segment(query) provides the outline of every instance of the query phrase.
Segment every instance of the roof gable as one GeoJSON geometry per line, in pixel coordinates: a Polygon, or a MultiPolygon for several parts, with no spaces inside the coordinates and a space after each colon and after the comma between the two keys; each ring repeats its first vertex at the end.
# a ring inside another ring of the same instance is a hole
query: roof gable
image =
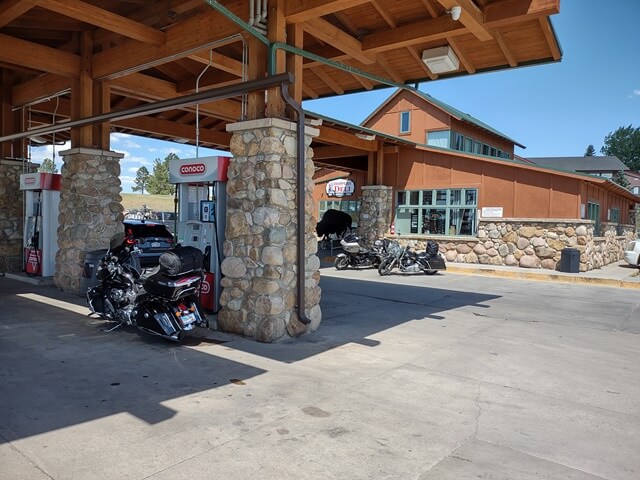
{"type": "Polygon", "coordinates": [[[412,88],[407,88],[403,89],[398,89],[369,115],[360,124],[364,126],[371,122],[379,113],[389,109],[392,104],[398,101],[398,97],[402,91],[414,95],[441,110],[452,117],[460,121],[468,123],[476,127],[486,131],[507,141],[522,148],[526,148],[525,146],[483,122],[470,115],[463,112],[441,101],[436,99],[430,95],[412,88]]]}

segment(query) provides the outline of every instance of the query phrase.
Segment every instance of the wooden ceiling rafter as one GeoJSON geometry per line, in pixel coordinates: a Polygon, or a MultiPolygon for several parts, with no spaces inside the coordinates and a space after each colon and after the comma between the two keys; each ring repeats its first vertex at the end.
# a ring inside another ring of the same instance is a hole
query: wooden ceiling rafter
{"type": "Polygon", "coordinates": [[[160,31],[111,12],[94,6],[88,3],[76,0],[38,0],[38,6],[55,12],[68,17],[117,33],[121,35],[144,43],[158,46],[165,42],[165,34],[160,31]]]}
{"type": "Polygon", "coordinates": [[[2,27],[19,17],[35,6],[39,2],[36,0],[2,0],[0,3],[0,27],[2,27]]]}

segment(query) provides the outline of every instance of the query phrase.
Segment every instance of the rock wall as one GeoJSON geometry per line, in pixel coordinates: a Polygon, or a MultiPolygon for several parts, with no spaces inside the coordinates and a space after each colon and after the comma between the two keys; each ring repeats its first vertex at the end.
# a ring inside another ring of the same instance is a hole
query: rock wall
{"type": "Polygon", "coordinates": [[[239,334],[264,342],[271,342],[317,330],[321,320],[319,280],[320,276],[315,229],[316,222],[313,198],[313,179],[314,167],[310,145],[312,136],[318,134],[318,130],[307,127],[305,133],[306,156],[305,171],[305,232],[305,316],[311,320],[310,326],[299,321],[296,309],[297,301],[297,240],[299,233],[297,218],[296,167],[297,159],[296,124],[278,119],[268,118],[232,124],[226,128],[233,133],[230,147],[233,154],[228,170],[226,239],[221,270],[224,276],[222,280],[221,309],[218,315],[218,329],[239,334]]]}
{"type": "Polygon", "coordinates": [[[62,290],[80,294],[80,284],[84,261],[87,252],[94,250],[108,248],[110,238],[122,228],[123,215],[119,161],[124,155],[115,152],[81,148],[59,152],[65,161],[61,170],[62,176],[58,237],[59,250],[56,255],[56,274],[54,278],[55,285],[62,290]]]}
{"type": "Polygon", "coordinates": [[[0,273],[22,271],[23,267],[22,261],[23,253],[22,254],[24,222],[23,200],[24,194],[20,189],[20,174],[29,173],[36,171],[36,165],[28,164],[20,160],[0,160],[0,273]]]}
{"type": "MultiPolygon", "coordinates": [[[[622,226],[622,231],[618,235],[618,225],[602,223],[603,237],[593,237],[594,226],[592,221],[584,220],[504,219],[498,221],[480,221],[477,237],[468,239],[440,237],[432,239],[438,241],[441,253],[446,257],[447,262],[472,263],[495,265],[518,266],[524,268],[540,268],[557,270],[563,248],[576,248],[580,253],[580,271],[592,270],[623,259],[624,248],[629,241],[635,237],[635,226],[622,226]]],[[[414,239],[418,241],[417,249],[424,248],[428,239],[403,235],[402,240],[414,239]]]]}

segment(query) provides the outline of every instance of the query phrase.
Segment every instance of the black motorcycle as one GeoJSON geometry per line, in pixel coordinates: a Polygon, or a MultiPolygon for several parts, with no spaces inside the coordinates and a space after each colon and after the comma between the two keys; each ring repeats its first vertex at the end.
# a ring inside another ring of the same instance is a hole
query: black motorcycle
{"type": "Polygon", "coordinates": [[[120,233],[112,238],[108,252],[100,261],[97,267],[97,275],[100,285],[87,290],[87,301],[91,312],[106,320],[118,323],[110,331],[124,325],[132,325],[145,332],[171,340],[180,342],[188,331],[192,330],[197,325],[206,325],[205,316],[201,309],[197,295],[202,278],[203,255],[199,250],[192,247],[177,247],[161,255],[159,268],[146,278],[140,275],[139,263],[136,259],[136,241],[120,233]]]}
{"type": "Polygon", "coordinates": [[[446,270],[446,266],[444,258],[439,252],[437,243],[433,241],[429,241],[425,252],[416,253],[413,249],[413,245],[410,241],[404,247],[394,240],[388,248],[389,254],[383,259],[378,268],[378,273],[382,276],[389,275],[393,269],[397,267],[402,273],[412,273],[423,272],[428,275],[433,275],[439,270],[446,270]]]}
{"type": "Polygon", "coordinates": [[[354,234],[348,234],[341,239],[341,245],[344,252],[337,255],[333,264],[337,270],[343,270],[349,267],[359,268],[362,267],[370,267],[377,268],[386,254],[386,246],[389,240],[375,240],[373,247],[370,249],[363,247],[360,243],[360,238],[354,234]]]}

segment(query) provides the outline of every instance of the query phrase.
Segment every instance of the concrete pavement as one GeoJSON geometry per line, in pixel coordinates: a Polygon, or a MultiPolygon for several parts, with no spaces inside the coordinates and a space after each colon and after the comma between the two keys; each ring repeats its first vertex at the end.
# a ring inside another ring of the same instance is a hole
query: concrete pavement
{"type": "Polygon", "coordinates": [[[625,288],[493,277],[449,272],[431,277],[394,275],[380,277],[372,270],[338,272],[324,267],[321,279],[323,320],[319,331],[296,341],[267,345],[203,330],[184,347],[126,330],[104,333],[105,322],[87,317],[83,299],[46,288],[0,278],[0,479],[300,479],[637,479],[640,471],[640,377],[637,373],[640,358],[637,292],[625,288]]]}

